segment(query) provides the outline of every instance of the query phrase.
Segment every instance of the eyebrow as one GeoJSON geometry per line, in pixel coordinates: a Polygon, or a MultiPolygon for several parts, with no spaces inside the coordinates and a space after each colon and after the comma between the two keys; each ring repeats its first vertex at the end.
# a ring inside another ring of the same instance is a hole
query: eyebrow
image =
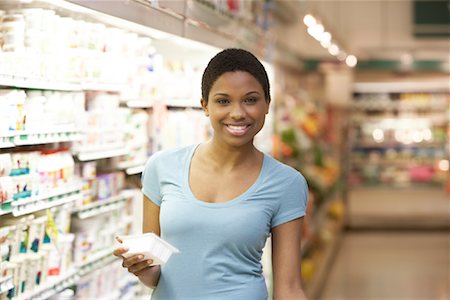
{"type": "MultiPolygon", "coordinates": [[[[251,94],[255,94],[255,93],[259,95],[260,95],[262,94],[257,91],[251,91],[245,94],[245,96],[247,96],[251,94]]],[[[224,93],[217,93],[212,96],[229,96],[228,94],[224,93]]]]}

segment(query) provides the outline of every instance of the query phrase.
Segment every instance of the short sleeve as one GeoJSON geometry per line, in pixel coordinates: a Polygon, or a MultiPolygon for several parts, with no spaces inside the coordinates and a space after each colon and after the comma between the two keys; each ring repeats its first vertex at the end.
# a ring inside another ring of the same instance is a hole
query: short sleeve
{"type": "Polygon", "coordinates": [[[277,226],[288,222],[298,218],[302,217],[306,214],[306,210],[308,202],[308,188],[307,183],[305,179],[301,174],[297,172],[292,180],[286,184],[284,192],[280,198],[279,203],[279,207],[276,213],[273,217],[271,227],[273,228],[277,226]]]}
{"type": "Polygon", "coordinates": [[[161,200],[160,185],[158,173],[158,162],[157,157],[159,156],[155,153],[148,159],[141,177],[142,189],[143,194],[149,198],[154,203],[159,206],[161,205],[161,200]]]}

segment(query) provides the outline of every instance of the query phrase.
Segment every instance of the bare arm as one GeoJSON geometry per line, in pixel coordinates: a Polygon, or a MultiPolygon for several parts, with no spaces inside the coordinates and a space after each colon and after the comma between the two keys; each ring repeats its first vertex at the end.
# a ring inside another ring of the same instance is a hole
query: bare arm
{"type": "MultiPolygon", "coordinates": [[[[149,266],[154,261],[150,260],[146,260],[142,261],[142,257],[139,255],[135,255],[123,260],[122,266],[128,269],[129,272],[137,276],[142,283],[147,286],[152,288],[156,286],[159,280],[160,274],[160,266],[149,266]]],[[[143,200],[143,233],[153,232],[159,236],[160,234],[160,225],[159,220],[160,208],[144,195],[143,200]]],[[[114,255],[120,257],[129,250],[123,247],[122,248],[118,248],[114,251],[114,255]]]]}
{"type": "Polygon", "coordinates": [[[272,233],[272,256],[273,278],[274,289],[273,290],[273,296],[274,300],[305,300],[307,299],[302,288],[301,275],[301,238],[303,223],[303,218],[299,218],[273,228],[272,233]]]}

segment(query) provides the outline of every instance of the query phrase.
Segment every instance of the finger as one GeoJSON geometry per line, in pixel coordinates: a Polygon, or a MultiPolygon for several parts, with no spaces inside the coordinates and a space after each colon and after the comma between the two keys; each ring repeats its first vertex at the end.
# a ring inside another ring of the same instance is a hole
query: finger
{"type": "Polygon", "coordinates": [[[141,254],[137,254],[139,255],[134,255],[125,259],[124,258],[123,267],[128,268],[131,266],[136,264],[140,262],[144,259],[144,256],[141,254]]]}
{"type": "Polygon", "coordinates": [[[135,274],[140,273],[147,270],[147,268],[151,267],[151,264],[154,262],[151,260],[147,260],[140,262],[133,265],[128,268],[128,271],[131,273],[135,274]]]}
{"type": "Polygon", "coordinates": [[[115,238],[119,243],[123,243],[123,241],[119,238],[121,237],[116,236],[115,238]]]}
{"type": "Polygon", "coordinates": [[[129,250],[127,247],[119,247],[121,248],[117,248],[113,251],[113,255],[118,256],[116,257],[120,257],[129,250]]]}

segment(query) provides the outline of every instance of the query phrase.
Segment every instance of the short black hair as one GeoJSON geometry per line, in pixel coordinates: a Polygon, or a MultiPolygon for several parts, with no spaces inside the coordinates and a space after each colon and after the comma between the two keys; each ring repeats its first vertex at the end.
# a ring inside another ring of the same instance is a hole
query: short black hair
{"type": "Polygon", "coordinates": [[[209,62],[203,73],[201,87],[203,100],[208,101],[209,93],[215,81],[223,74],[227,72],[244,71],[250,73],[261,84],[267,102],[270,102],[270,86],[267,74],[265,69],[261,62],[250,52],[242,49],[232,48],[228,48],[215,55],[209,62]]]}

